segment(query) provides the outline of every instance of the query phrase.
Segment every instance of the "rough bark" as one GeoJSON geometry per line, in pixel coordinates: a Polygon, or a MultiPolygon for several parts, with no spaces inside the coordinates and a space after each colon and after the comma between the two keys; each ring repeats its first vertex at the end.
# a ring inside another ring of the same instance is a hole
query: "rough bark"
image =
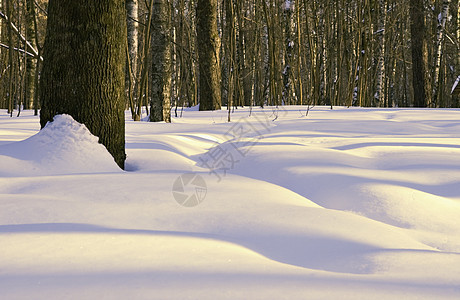
{"type": "Polygon", "coordinates": [[[413,103],[415,107],[427,107],[427,95],[426,91],[427,81],[427,72],[426,65],[424,62],[424,52],[427,47],[426,44],[426,36],[424,10],[423,0],[410,0],[410,12],[411,34],[412,67],[413,77],[414,103],[413,103]]]}
{"type": "Polygon", "coordinates": [[[217,29],[217,0],[198,0],[196,9],[197,27],[197,46],[199,70],[199,88],[200,110],[217,110],[221,108],[220,83],[219,51],[220,45],[220,41],[217,29]]]}
{"type": "Polygon", "coordinates": [[[164,0],[154,0],[153,7],[151,45],[152,61],[151,95],[151,100],[150,121],[154,122],[161,121],[171,122],[170,110],[171,106],[171,48],[170,25],[170,18],[168,1],[164,0]]]}
{"type": "Polygon", "coordinates": [[[69,114],[77,121],[84,124],[95,135],[99,137],[99,142],[104,145],[120,167],[123,168],[125,159],[124,100],[126,45],[126,18],[124,0],[75,1],[71,0],[50,0],[48,8],[48,24],[44,47],[44,59],[40,90],[40,97],[42,104],[40,119],[42,128],[58,114],[69,114]]]}

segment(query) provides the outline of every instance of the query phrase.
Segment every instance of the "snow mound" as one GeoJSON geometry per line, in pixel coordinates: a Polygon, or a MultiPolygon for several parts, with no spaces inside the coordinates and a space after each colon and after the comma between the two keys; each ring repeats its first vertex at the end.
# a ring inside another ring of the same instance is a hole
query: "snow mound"
{"type": "Polygon", "coordinates": [[[92,135],[85,125],[79,123],[70,116],[65,114],[55,116],[53,122],[49,122],[42,130],[35,135],[23,141],[8,144],[0,147],[0,157],[4,164],[0,168],[0,176],[62,175],[63,174],[116,172],[120,170],[114,160],[103,145],[98,143],[98,137],[92,135]]]}

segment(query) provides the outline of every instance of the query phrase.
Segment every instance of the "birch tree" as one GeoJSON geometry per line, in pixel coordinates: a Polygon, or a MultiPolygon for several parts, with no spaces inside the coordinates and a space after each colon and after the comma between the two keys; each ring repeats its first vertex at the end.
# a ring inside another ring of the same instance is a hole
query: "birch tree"
{"type": "Polygon", "coordinates": [[[374,98],[376,99],[379,106],[385,106],[385,92],[384,87],[386,79],[385,76],[385,45],[386,41],[385,36],[386,26],[386,22],[387,0],[381,0],[377,3],[379,4],[378,9],[379,14],[378,17],[378,25],[376,35],[378,35],[378,60],[376,82],[376,90],[374,98]]]}
{"type": "Polygon", "coordinates": [[[442,8],[440,13],[437,19],[438,23],[437,29],[436,48],[435,64],[434,68],[433,83],[433,92],[432,101],[433,101],[432,105],[437,106],[439,99],[438,99],[441,88],[441,83],[439,78],[440,76],[441,64],[441,60],[443,53],[443,49],[445,32],[446,24],[449,12],[450,0],[443,0],[442,4],[442,8]]]}

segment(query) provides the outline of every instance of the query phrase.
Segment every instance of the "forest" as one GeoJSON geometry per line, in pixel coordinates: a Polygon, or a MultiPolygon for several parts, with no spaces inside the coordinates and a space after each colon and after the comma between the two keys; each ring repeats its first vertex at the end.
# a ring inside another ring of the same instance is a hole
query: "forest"
{"type": "MultiPolygon", "coordinates": [[[[194,106],[201,102],[202,109],[217,109],[221,106],[312,105],[379,107],[459,107],[459,100],[452,88],[460,73],[460,1],[440,0],[327,0],[323,1],[281,0],[220,1],[214,0],[129,0],[125,1],[110,1],[124,6],[122,14],[112,12],[122,26],[126,27],[125,58],[117,61],[125,71],[123,102],[135,120],[140,120],[143,114],[150,115],[150,121],[170,120],[171,107],[194,106]],[[210,59],[209,69],[200,57],[200,48],[208,48],[210,59]],[[207,107],[202,100],[203,95],[212,95],[212,105],[207,107]],[[207,83],[214,85],[210,91],[207,83]]],[[[50,16],[47,0],[2,0],[0,12],[1,21],[0,66],[0,107],[17,116],[22,109],[35,109],[37,114],[43,100],[39,91],[42,71],[47,20],[50,16]]],[[[80,1],[79,5],[85,8],[87,1],[80,1]]],[[[64,49],[71,52],[76,49],[64,49]]]]}
{"type": "Polygon", "coordinates": [[[0,299],[220,299],[316,299],[370,300],[393,299],[460,300],[460,50],[460,0],[120,0],[0,0],[0,299]]]}

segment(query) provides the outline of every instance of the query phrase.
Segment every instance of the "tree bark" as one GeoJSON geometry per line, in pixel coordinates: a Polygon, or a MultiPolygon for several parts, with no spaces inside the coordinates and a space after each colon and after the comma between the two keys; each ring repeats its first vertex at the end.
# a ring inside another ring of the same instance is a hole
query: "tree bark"
{"type": "Polygon", "coordinates": [[[126,38],[126,18],[124,0],[75,1],[71,0],[50,0],[48,8],[48,24],[44,47],[44,59],[40,90],[40,97],[42,104],[40,119],[42,129],[56,114],[69,114],[77,121],[86,125],[91,133],[99,137],[99,142],[104,145],[120,167],[124,168],[125,154],[125,140],[124,119],[125,93],[124,88],[125,80],[126,38]]]}
{"type": "Polygon", "coordinates": [[[378,27],[377,31],[378,37],[378,59],[376,85],[376,91],[374,97],[380,107],[384,107],[387,106],[385,102],[385,84],[386,80],[385,67],[385,45],[386,41],[385,37],[386,33],[386,22],[387,0],[380,0],[378,6],[379,11],[378,22],[378,27]]]}
{"type": "Polygon", "coordinates": [[[414,103],[413,103],[415,107],[427,107],[427,95],[426,91],[427,83],[427,71],[426,64],[424,61],[424,53],[427,49],[424,9],[424,5],[423,0],[410,0],[410,12],[411,34],[412,67],[413,77],[414,103]]]}
{"type": "MultiPolygon", "coordinates": [[[[11,22],[8,22],[7,29],[7,34],[9,46],[8,53],[8,66],[9,79],[7,92],[8,94],[8,115],[9,113],[12,117],[13,109],[13,55],[13,50],[14,46],[13,43],[12,26],[11,22]]],[[[6,13],[8,20],[11,20],[11,0],[6,0],[6,13]]]]}
{"type": "Polygon", "coordinates": [[[443,47],[444,41],[445,29],[449,11],[450,0],[443,0],[441,12],[438,18],[437,35],[436,44],[436,48],[435,65],[433,81],[433,95],[432,97],[433,105],[439,105],[438,101],[439,93],[441,89],[441,84],[439,79],[440,77],[441,64],[441,60],[443,52],[443,47]]]}
{"type": "Polygon", "coordinates": [[[136,95],[135,85],[137,73],[138,49],[138,42],[139,38],[138,21],[139,17],[138,10],[139,6],[138,4],[138,0],[126,0],[125,7],[126,5],[127,21],[127,51],[126,80],[126,86],[128,99],[133,119],[134,119],[135,115],[134,101],[135,103],[134,95],[136,95]]]}
{"type": "Polygon", "coordinates": [[[168,0],[154,0],[153,7],[151,45],[152,63],[151,100],[150,121],[155,122],[160,121],[171,122],[170,110],[171,106],[171,48],[170,25],[170,17],[168,0]]]}
{"type": "MultiPolygon", "coordinates": [[[[24,105],[26,109],[32,109],[34,104],[35,86],[34,81],[37,68],[38,58],[37,56],[37,61],[27,55],[26,61],[26,65],[25,100],[24,105]]],[[[26,0],[26,28],[27,38],[30,42],[33,47],[36,48],[35,39],[36,32],[34,27],[35,9],[35,4],[33,0],[26,0]]]]}
{"type": "Polygon", "coordinates": [[[199,70],[199,88],[200,110],[217,110],[221,108],[220,81],[219,53],[220,45],[220,41],[217,29],[217,0],[198,0],[196,8],[197,28],[197,46],[199,70]]]}

